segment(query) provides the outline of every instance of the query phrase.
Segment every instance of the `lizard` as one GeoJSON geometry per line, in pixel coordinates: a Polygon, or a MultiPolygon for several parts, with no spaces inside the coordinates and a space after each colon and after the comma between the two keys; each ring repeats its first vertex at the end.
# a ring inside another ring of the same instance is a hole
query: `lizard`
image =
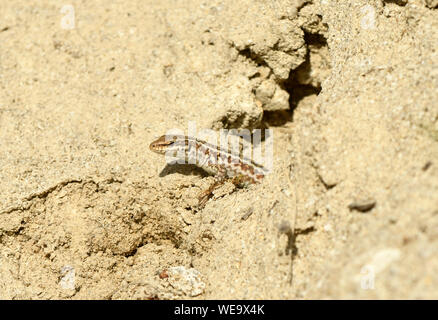
{"type": "Polygon", "coordinates": [[[167,154],[173,156],[177,159],[184,160],[184,163],[193,163],[197,166],[205,170],[206,172],[215,176],[215,181],[211,186],[200,194],[198,198],[198,205],[201,209],[211,197],[214,190],[219,187],[228,180],[238,187],[260,182],[265,176],[267,172],[265,168],[249,159],[242,157],[237,154],[224,150],[217,146],[206,142],[197,138],[184,135],[163,135],[149,144],[149,149],[154,152],[163,155],[167,154]]]}

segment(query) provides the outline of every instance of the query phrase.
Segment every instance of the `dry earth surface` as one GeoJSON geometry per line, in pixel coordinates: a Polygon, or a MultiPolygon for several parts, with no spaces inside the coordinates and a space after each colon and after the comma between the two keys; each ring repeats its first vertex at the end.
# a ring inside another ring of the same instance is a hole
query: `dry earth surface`
{"type": "Polygon", "coordinates": [[[0,299],[217,299],[438,298],[438,1],[434,0],[320,0],[248,0],[84,1],[17,0],[0,2],[0,299]],[[230,182],[221,187],[201,211],[196,208],[198,194],[214,180],[193,166],[168,166],[160,156],[147,150],[150,141],[174,127],[187,132],[190,123],[202,130],[272,128],[274,135],[274,168],[262,183],[236,190],[230,182]]]}

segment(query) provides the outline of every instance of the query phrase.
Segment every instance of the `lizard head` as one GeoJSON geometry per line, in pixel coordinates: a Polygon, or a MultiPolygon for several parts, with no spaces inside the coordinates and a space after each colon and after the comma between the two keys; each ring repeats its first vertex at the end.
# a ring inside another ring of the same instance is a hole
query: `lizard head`
{"type": "Polygon", "coordinates": [[[154,152],[160,154],[164,154],[171,149],[172,145],[173,145],[177,142],[179,137],[177,136],[167,135],[163,135],[161,136],[155,140],[149,145],[149,149],[154,152]]]}

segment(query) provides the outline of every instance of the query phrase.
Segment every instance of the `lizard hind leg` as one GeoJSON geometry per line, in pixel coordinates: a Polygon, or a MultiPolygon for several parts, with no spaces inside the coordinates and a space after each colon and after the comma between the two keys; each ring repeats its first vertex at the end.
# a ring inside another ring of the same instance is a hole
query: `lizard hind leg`
{"type": "Polygon", "coordinates": [[[232,178],[231,177],[231,181],[236,187],[241,188],[245,188],[249,186],[250,184],[254,183],[253,179],[250,178],[250,177],[243,175],[237,175],[232,178]]]}

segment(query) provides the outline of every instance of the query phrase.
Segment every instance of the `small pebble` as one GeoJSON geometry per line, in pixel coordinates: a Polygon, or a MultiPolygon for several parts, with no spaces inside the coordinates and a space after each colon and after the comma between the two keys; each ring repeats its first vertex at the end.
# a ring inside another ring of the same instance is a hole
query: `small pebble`
{"type": "Polygon", "coordinates": [[[355,201],[349,204],[348,207],[351,210],[355,210],[361,212],[365,212],[369,211],[375,207],[376,203],[377,202],[373,199],[369,199],[365,200],[355,201]]]}
{"type": "Polygon", "coordinates": [[[246,211],[244,215],[240,218],[245,221],[246,220],[251,216],[253,212],[253,208],[251,207],[249,207],[246,211]]]}

